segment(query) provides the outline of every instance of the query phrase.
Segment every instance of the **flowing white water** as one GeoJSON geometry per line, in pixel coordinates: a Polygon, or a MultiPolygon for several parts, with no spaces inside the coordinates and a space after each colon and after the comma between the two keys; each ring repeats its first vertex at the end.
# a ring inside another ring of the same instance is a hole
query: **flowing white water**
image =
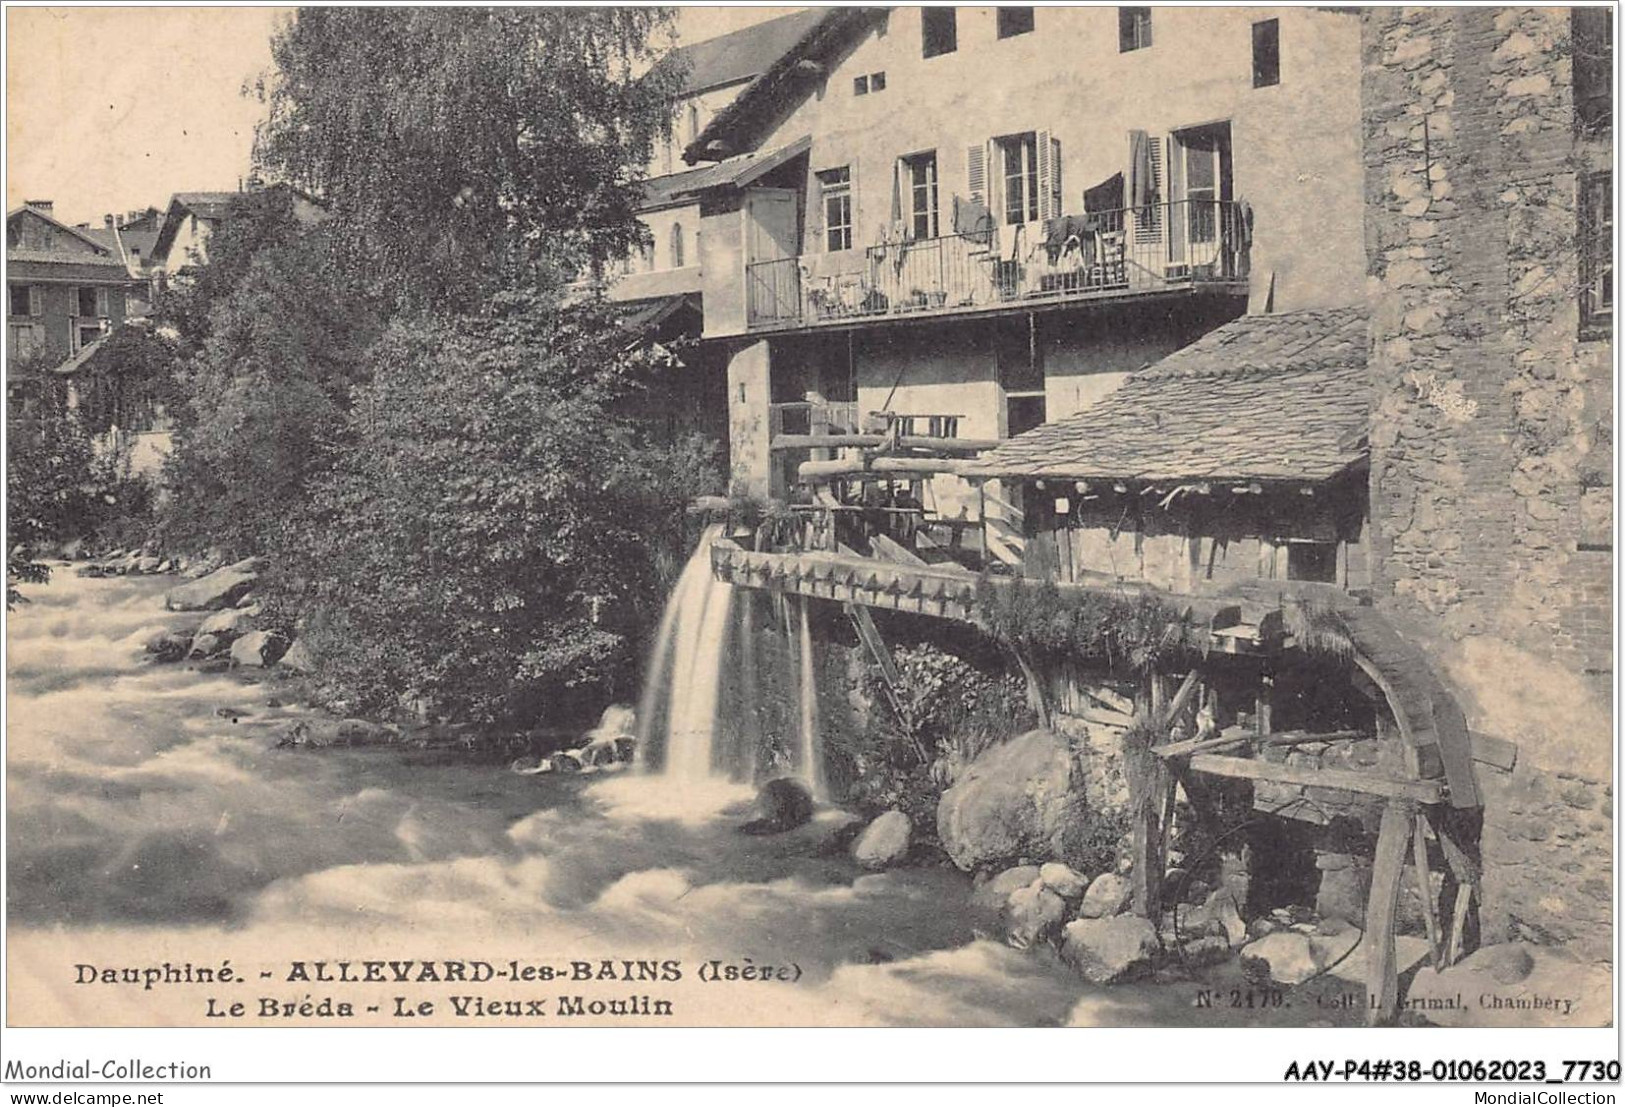
{"type": "Polygon", "coordinates": [[[796,769],[817,801],[825,802],[828,798],[823,772],[821,744],[819,735],[816,678],[808,602],[804,599],[797,604],[798,618],[798,646],[797,650],[799,718],[796,769]]]}

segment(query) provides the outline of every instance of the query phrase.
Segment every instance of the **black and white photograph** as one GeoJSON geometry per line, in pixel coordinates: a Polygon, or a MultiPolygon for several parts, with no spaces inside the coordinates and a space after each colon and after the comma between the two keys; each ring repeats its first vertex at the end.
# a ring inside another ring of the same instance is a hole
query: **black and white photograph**
{"type": "MultiPolygon", "coordinates": [[[[1028,1028],[1036,1051],[1089,1050],[1094,1030],[1327,1032],[1234,1080],[1618,1084],[1620,1052],[1501,1035],[1494,1068],[1443,1044],[1445,1032],[1615,1027],[1613,4],[1570,6],[46,6],[6,5],[5,1027],[213,1030],[319,1027],[335,1041],[408,1028],[1028,1028]],[[1386,1055],[1397,1075],[1343,1069],[1386,1055]]],[[[86,1047],[6,1056],[8,1084],[218,1081],[203,1061],[86,1047]]],[[[1095,1057],[1068,1080],[1212,1080],[1160,1059],[1095,1057]]],[[[848,1079],[811,1056],[796,1079],[848,1079]]]]}

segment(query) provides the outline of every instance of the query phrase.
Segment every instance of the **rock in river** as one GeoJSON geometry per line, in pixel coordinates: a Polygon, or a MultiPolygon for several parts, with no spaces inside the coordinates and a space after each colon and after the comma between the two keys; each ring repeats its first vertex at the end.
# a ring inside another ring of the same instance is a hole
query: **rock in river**
{"type": "Polygon", "coordinates": [[[956,865],[966,871],[1025,858],[1070,860],[1069,839],[1082,822],[1082,792],[1073,790],[1075,761],[1064,737],[1037,729],[997,745],[984,752],[943,795],[938,808],[938,831],[944,848],[956,865]]]}
{"type": "Polygon", "coordinates": [[[912,826],[906,814],[894,809],[884,813],[872,821],[853,845],[852,855],[863,867],[874,870],[883,869],[899,861],[907,854],[911,840],[912,826]]]}
{"type": "Polygon", "coordinates": [[[811,819],[814,808],[813,798],[806,786],[799,781],[787,777],[769,781],[762,786],[756,799],[757,818],[740,827],[740,831],[751,834],[774,834],[799,827],[811,819]]]}
{"type": "Polygon", "coordinates": [[[275,663],[287,646],[287,640],[271,631],[251,631],[237,639],[231,646],[231,659],[235,665],[246,667],[261,667],[275,663]]]}
{"type": "Polygon", "coordinates": [[[1156,929],[1149,920],[1133,915],[1120,915],[1110,918],[1080,919],[1068,924],[1063,932],[1062,958],[1091,983],[1106,984],[1129,979],[1149,971],[1152,957],[1160,949],[1156,929]]]}
{"type": "Polygon", "coordinates": [[[172,610],[218,610],[231,607],[246,595],[256,582],[261,564],[259,559],[249,558],[225,567],[200,578],[181,585],[170,591],[166,598],[166,607],[172,610]]]}

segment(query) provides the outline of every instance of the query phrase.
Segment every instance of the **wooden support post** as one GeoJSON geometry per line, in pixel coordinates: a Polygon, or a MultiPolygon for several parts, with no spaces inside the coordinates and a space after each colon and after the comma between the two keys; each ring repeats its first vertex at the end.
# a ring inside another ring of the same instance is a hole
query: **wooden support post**
{"type": "Polygon", "coordinates": [[[1013,647],[1012,651],[1026,679],[1029,703],[1038,718],[1039,727],[1049,730],[1053,724],[1053,716],[1047,690],[1044,686],[1038,673],[1021,650],[1013,647]]]}
{"type": "Polygon", "coordinates": [[[1367,946],[1366,982],[1368,993],[1367,1022],[1372,1025],[1390,1024],[1398,1010],[1398,974],[1395,941],[1395,923],[1405,857],[1413,829],[1414,805],[1404,800],[1390,799],[1381,817],[1365,921],[1364,941],[1367,946]]]}
{"type": "Polygon", "coordinates": [[[1436,971],[1442,971],[1444,952],[1436,902],[1432,885],[1426,834],[1428,824],[1425,816],[1419,812],[1415,815],[1413,840],[1415,873],[1422,902],[1432,964],[1436,971]]]}
{"type": "Polygon", "coordinates": [[[1272,733],[1272,710],[1274,674],[1266,668],[1260,675],[1260,684],[1255,699],[1255,721],[1257,734],[1262,737],[1272,733]]]}
{"type": "Polygon", "coordinates": [[[1439,900],[1450,905],[1448,928],[1442,938],[1444,967],[1453,964],[1477,942],[1477,920],[1471,911],[1473,897],[1477,894],[1481,873],[1476,839],[1481,812],[1441,807],[1429,807],[1427,815],[1446,862],[1445,877],[1439,900]]]}

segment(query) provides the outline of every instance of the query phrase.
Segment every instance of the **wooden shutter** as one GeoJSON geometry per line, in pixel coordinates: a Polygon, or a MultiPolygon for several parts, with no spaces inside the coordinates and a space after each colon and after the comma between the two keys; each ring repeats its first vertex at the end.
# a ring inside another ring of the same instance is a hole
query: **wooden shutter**
{"type": "Polygon", "coordinates": [[[967,185],[968,199],[972,202],[988,203],[987,171],[987,150],[984,143],[967,147],[967,185]]]}
{"type": "Polygon", "coordinates": [[[1039,214],[1041,219],[1053,218],[1063,214],[1064,205],[1062,196],[1060,142],[1049,131],[1039,131],[1036,138],[1039,187],[1039,214]]]}
{"type": "Polygon", "coordinates": [[[1159,136],[1148,136],[1148,154],[1151,171],[1150,205],[1146,212],[1137,218],[1137,239],[1142,242],[1160,242],[1163,238],[1163,217],[1165,209],[1161,205],[1167,201],[1167,177],[1165,165],[1165,140],[1159,136]]]}
{"type": "Polygon", "coordinates": [[[105,287],[97,287],[96,292],[96,309],[98,317],[105,318],[110,316],[109,289],[105,287]]]}
{"type": "Polygon", "coordinates": [[[29,285],[28,290],[28,310],[30,316],[38,317],[43,315],[43,287],[38,285],[29,285]]]}

